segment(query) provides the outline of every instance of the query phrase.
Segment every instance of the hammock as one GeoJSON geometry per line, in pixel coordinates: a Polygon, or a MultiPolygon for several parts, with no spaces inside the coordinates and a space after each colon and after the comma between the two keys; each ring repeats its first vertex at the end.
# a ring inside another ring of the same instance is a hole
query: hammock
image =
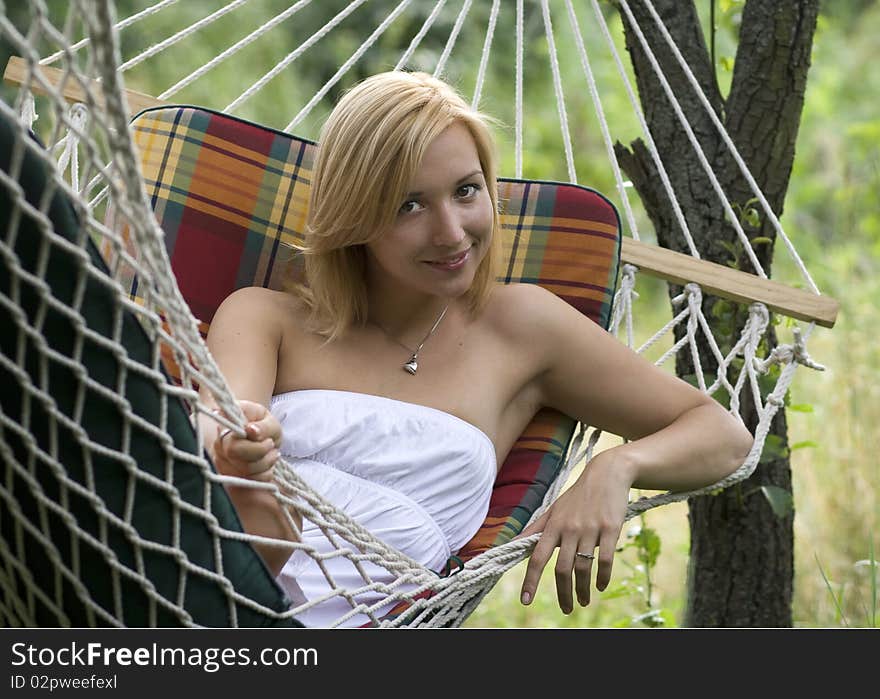
{"type": "MultiPolygon", "coordinates": [[[[21,85],[13,104],[0,103],[3,284],[0,291],[4,328],[0,366],[5,384],[0,421],[3,476],[0,486],[0,619],[5,625],[240,626],[297,626],[297,614],[321,600],[291,606],[250,544],[260,541],[321,558],[302,544],[262,540],[244,532],[223,488],[230,483],[268,488],[317,524],[364,580],[358,589],[343,589],[328,576],[328,596],[341,595],[351,606],[338,625],[361,613],[375,626],[457,626],[466,618],[501,575],[527,556],[537,537],[510,541],[558,495],[572,469],[591,457],[600,433],[552,411],[541,411],[517,443],[499,475],[486,524],[443,571],[430,571],[392,548],[321,499],[282,460],[274,483],[258,485],[217,474],[201,449],[201,435],[189,416],[205,410],[197,390],[207,386],[220,408],[219,423],[240,431],[245,421],[203,342],[214,310],[232,289],[255,284],[278,288],[298,271],[291,247],[303,231],[312,141],[289,135],[412,3],[401,1],[283,129],[276,130],[233,116],[239,107],[365,3],[353,1],[222,110],[169,104],[171,97],[311,4],[298,1],[155,98],[124,89],[122,74],[247,3],[236,0],[125,62],[120,59],[119,37],[131,26],[175,5],[164,0],[116,24],[105,3],[72,3],[62,27],[52,23],[44,3],[33,0],[29,26],[17,26],[0,13],[0,32],[18,56],[10,60],[5,77],[21,85]],[[194,251],[203,250],[218,222],[234,229],[235,251],[218,258],[219,273],[201,277],[194,251]],[[45,149],[30,136],[39,106],[52,119],[45,149]],[[233,173],[248,201],[230,201],[217,173],[233,173]],[[364,564],[379,565],[394,575],[390,585],[372,580],[364,564]],[[379,592],[383,601],[365,604],[363,594],[379,592]]],[[[614,203],[578,182],[548,1],[527,16],[521,0],[516,3],[515,174],[499,183],[508,263],[505,281],[541,282],[614,334],[624,327],[631,346],[636,274],[643,268],[682,284],[668,269],[685,269],[691,276],[678,299],[681,310],[641,351],[680,324],[687,330],[657,363],[689,350],[700,389],[725,399],[735,415],[745,394],[761,409],[754,447],[740,469],[719,484],[690,493],[665,493],[632,501],[627,516],[727,486],[751,475],[798,363],[813,366],[805,344],[815,324],[832,325],[837,304],[819,294],[758,187],[754,194],[801,269],[808,292],[768,281],[710,167],[706,170],[761,279],[640,244],[635,214],[617,164],[573,4],[564,4],[617,183],[617,192],[631,238],[624,238],[614,203]],[[544,26],[569,184],[523,179],[523,36],[532,17],[544,26]],[[726,353],[714,341],[702,308],[702,289],[751,303],[743,334],[726,353]],[[762,358],[758,350],[771,310],[810,322],[806,330],[794,327],[793,342],[762,358]],[[704,380],[697,340],[708,343],[719,366],[713,380],[704,380]],[[577,240],[575,266],[553,265],[561,241],[577,240]],[[769,392],[760,387],[776,363],[782,366],[769,392]]],[[[488,11],[472,101],[480,102],[501,4],[464,1],[431,72],[441,74],[446,68],[473,5],[488,11]]],[[[422,21],[396,67],[413,66],[446,4],[440,0],[422,21]]],[[[608,42],[640,121],[644,124],[603,13],[594,1],[594,19],[608,42]]],[[[698,256],[680,208],[675,208],[691,254],[698,256]]],[[[658,156],[654,156],[672,201],[677,201],[658,156]]],[[[749,183],[755,183],[726,138],[749,183]]]]}

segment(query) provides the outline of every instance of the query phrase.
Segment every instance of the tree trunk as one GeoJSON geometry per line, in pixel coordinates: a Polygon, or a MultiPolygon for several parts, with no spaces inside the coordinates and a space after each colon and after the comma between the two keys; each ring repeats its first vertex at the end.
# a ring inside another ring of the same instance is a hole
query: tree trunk
{"type": "MultiPolygon", "coordinates": [[[[703,90],[777,216],[781,215],[792,165],[818,11],[819,0],[747,0],[743,12],[731,91],[725,99],[720,92],[692,0],[651,0],[703,90]]],[[[792,492],[785,414],[781,408],[770,429],[774,449],[767,449],[752,476],[718,494],[689,500],[691,539],[687,610],[682,625],[700,627],[787,627],[792,625],[791,605],[793,577],[793,513],[778,518],[760,489],[771,485],[792,492]]],[[[699,161],[624,11],[623,15],[627,41],[647,122],[701,258],[754,273],[699,161]]],[[[751,205],[754,196],[656,26],[643,0],[630,0],[629,6],[667,78],[711,166],[750,239],[765,237],[774,242],[754,245],[759,262],[769,277],[776,232],[759,208],[751,205]]],[[[638,139],[627,148],[616,143],[617,158],[638,191],[662,246],[686,253],[685,240],[645,144],[638,139]]],[[[739,336],[749,310],[704,295],[702,307],[722,351],[728,350],[739,336]]],[[[753,432],[759,419],[746,391],[741,397],[743,418],[753,432]]],[[[703,371],[714,376],[718,366],[705,343],[698,341],[703,371]]],[[[695,373],[690,355],[685,350],[676,357],[676,372],[683,377],[695,373]]],[[[765,339],[767,353],[777,344],[772,322],[765,339]]],[[[682,290],[670,285],[670,298],[682,290]]]]}

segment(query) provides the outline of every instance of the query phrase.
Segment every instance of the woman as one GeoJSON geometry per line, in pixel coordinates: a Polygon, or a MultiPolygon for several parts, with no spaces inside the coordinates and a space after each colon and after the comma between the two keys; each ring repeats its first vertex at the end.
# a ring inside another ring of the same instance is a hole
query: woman
{"type": "MultiPolygon", "coordinates": [[[[294,461],[298,472],[310,485],[388,543],[435,570],[474,534],[485,516],[493,478],[519,435],[543,405],[630,440],[595,456],[577,480],[522,536],[541,533],[530,559],[520,595],[524,605],[533,600],[541,573],[557,546],[556,587],[561,611],[572,612],[572,584],[579,604],[588,604],[593,559],[597,560],[596,588],[607,587],[631,488],[689,490],[717,482],[741,465],[753,441],[742,424],[704,394],[641,358],[560,299],[534,284],[495,284],[499,248],[495,159],[487,118],[471,109],[448,85],[425,74],[396,72],[375,75],[348,91],[328,118],[319,139],[305,249],[307,287],[288,294],[255,287],[239,290],[223,302],[212,323],[207,343],[250,421],[246,437],[211,429],[208,447],[220,472],[267,480],[280,454],[294,461]]],[[[237,487],[230,492],[248,532],[295,541],[296,534],[271,493],[237,487]]],[[[260,551],[296,602],[319,597],[327,583],[304,555],[288,556],[288,549],[266,547],[260,551]]],[[[316,605],[302,621],[320,625],[340,610],[316,605]]],[[[303,539],[313,541],[306,521],[303,539]]]]}

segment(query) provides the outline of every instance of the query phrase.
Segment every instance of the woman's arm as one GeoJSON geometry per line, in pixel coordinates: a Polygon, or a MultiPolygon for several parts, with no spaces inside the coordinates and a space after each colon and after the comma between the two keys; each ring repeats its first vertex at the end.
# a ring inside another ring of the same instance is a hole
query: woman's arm
{"type": "Polygon", "coordinates": [[[522,291],[518,311],[528,316],[530,360],[542,369],[537,379],[541,402],[597,428],[625,437],[629,442],[597,454],[570,488],[521,536],[542,532],[529,563],[521,593],[525,603],[533,599],[540,575],[556,546],[560,548],[555,569],[559,604],[567,614],[572,610],[571,573],[575,571],[575,588],[580,604],[588,604],[592,560],[575,553],[593,554],[598,546],[597,588],[603,590],[610,580],[613,557],[626,512],[630,488],[683,491],[714,484],[736,470],[747,456],[754,440],[743,424],[715,401],[682,380],[653,365],[552,294],[536,287],[522,291]]]}
{"type": "MultiPolygon", "coordinates": [[[[208,416],[200,414],[204,445],[220,473],[266,482],[272,480],[272,468],[278,459],[281,440],[281,426],[267,408],[274,389],[282,331],[282,314],[286,306],[286,297],[282,293],[254,287],[237,290],[223,301],[213,318],[207,339],[208,347],[248,420],[245,437],[219,428],[218,424],[208,416]]],[[[228,486],[227,490],[247,532],[261,536],[290,541],[299,539],[285,514],[282,504],[272,492],[241,486],[228,486]]],[[[255,548],[260,552],[273,574],[277,576],[290,554],[288,549],[257,544],[255,548]]],[[[211,395],[203,388],[201,396],[209,408],[215,404],[211,395]]],[[[296,527],[300,526],[300,517],[291,511],[296,527]]]]}

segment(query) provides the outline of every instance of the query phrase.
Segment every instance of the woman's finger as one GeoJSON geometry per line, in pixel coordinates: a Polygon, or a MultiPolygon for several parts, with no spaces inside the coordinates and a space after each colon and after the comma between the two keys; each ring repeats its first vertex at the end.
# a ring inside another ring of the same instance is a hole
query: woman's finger
{"type": "Polygon", "coordinates": [[[239,405],[245,417],[248,421],[245,427],[245,432],[248,438],[254,441],[260,441],[267,438],[271,439],[276,447],[280,447],[282,434],[281,425],[275,416],[263,404],[245,400],[240,400],[239,405]]]}
{"type": "Polygon", "coordinates": [[[575,557],[574,567],[575,577],[575,587],[578,601],[581,606],[587,606],[590,601],[590,591],[591,575],[595,545],[582,543],[578,547],[575,557]]]}
{"type": "Polygon", "coordinates": [[[269,412],[266,406],[261,403],[245,400],[239,400],[238,404],[241,409],[244,416],[249,422],[259,421],[269,412]]]}
{"type": "Polygon", "coordinates": [[[602,532],[599,548],[598,560],[599,564],[596,580],[596,588],[600,591],[605,590],[611,579],[612,570],[615,551],[622,527],[622,523],[615,528],[613,527],[602,532]]]}
{"type": "Polygon", "coordinates": [[[252,479],[264,481],[270,479],[272,475],[272,469],[280,457],[280,453],[277,449],[273,448],[267,454],[257,461],[253,462],[248,465],[248,474],[252,479]]]}
{"type": "Polygon", "coordinates": [[[260,441],[253,441],[239,437],[231,433],[222,438],[219,442],[223,456],[232,461],[248,463],[252,463],[261,459],[275,447],[274,442],[270,439],[264,439],[260,441]]]}
{"type": "Polygon", "coordinates": [[[556,565],[554,570],[557,590],[557,597],[560,608],[565,614],[569,614],[573,611],[572,590],[572,571],[575,565],[575,558],[577,541],[570,536],[561,543],[557,557],[556,565]]]}
{"type": "Polygon", "coordinates": [[[521,600],[523,604],[529,604],[534,599],[541,575],[556,546],[556,539],[545,531],[536,544],[529,559],[526,572],[521,590],[521,600]]]}
{"type": "Polygon", "coordinates": [[[249,438],[254,440],[271,439],[277,448],[281,443],[282,432],[280,424],[275,416],[268,412],[259,420],[249,422],[246,426],[246,432],[249,438]]]}

